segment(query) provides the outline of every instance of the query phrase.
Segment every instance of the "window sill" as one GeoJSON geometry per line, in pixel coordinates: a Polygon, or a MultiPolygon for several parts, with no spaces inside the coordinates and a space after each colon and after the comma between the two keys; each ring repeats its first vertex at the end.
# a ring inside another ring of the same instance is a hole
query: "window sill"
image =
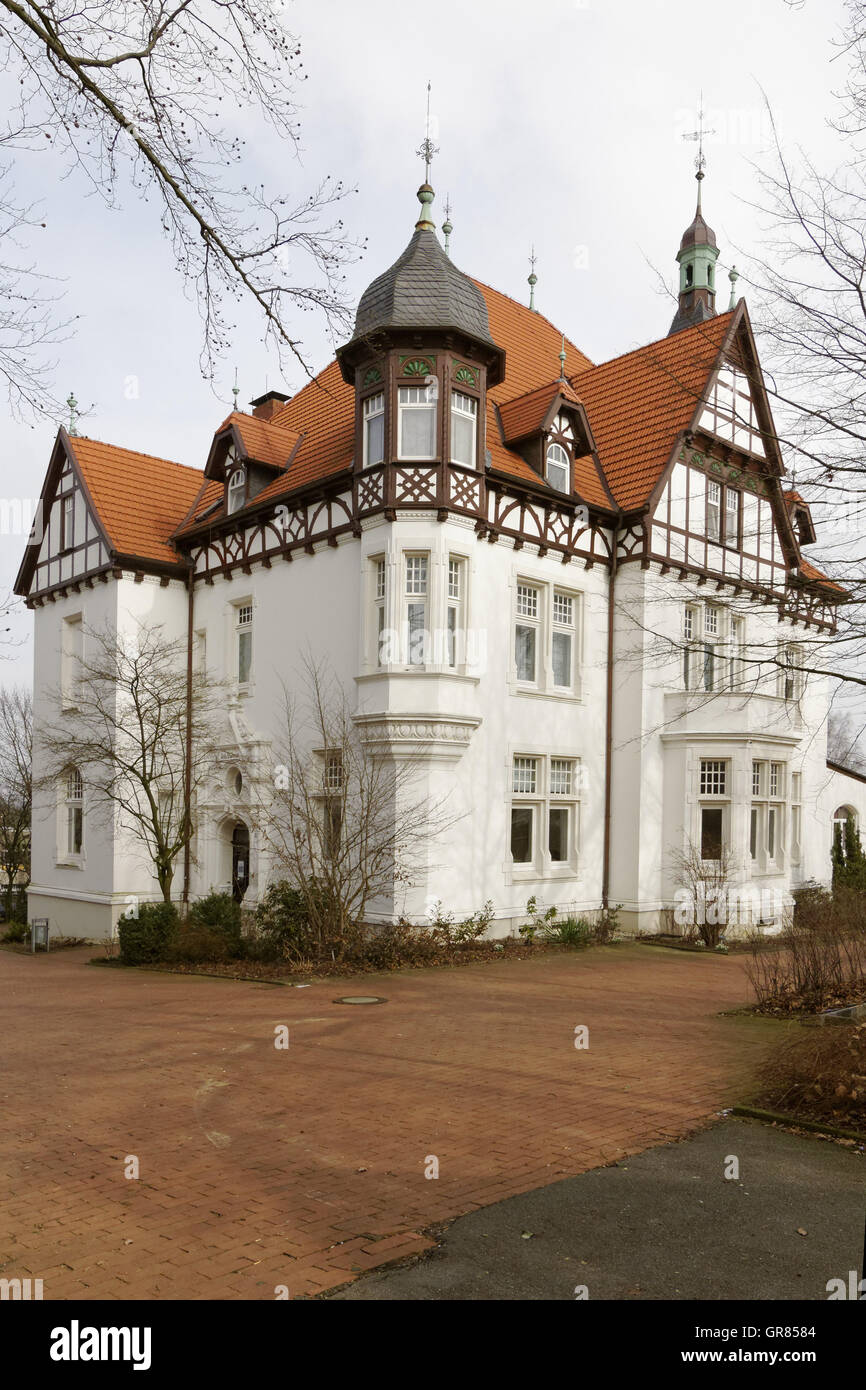
{"type": "Polygon", "coordinates": [[[56,857],[54,867],[57,868],[70,868],[80,870],[86,869],[86,860],[84,856],[81,856],[68,856],[56,857]]]}
{"type": "Polygon", "coordinates": [[[568,703],[582,703],[582,693],[578,690],[568,690],[557,688],[546,688],[523,684],[513,679],[509,684],[511,694],[518,696],[527,696],[533,698],[553,699],[568,703]]]}
{"type": "Polygon", "coordinates": [[[480,684],[480,677],[450,668],[429,666],[391,666],[361,673],[354,678],[358,683],[381,679],[421,677],[453,680],[476,684],[480,684]]]}

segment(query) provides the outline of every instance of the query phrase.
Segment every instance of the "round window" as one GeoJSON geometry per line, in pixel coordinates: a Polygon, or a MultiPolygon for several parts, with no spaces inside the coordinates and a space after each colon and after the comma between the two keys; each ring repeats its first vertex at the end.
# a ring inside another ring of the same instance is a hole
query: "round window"
{"type": "Polygon", "coordinates": [[[242,772],[237,767],[232,767],[227,770],[225,781],[225,786],[227,791],[236,796],[240,796],[244,784],[242,772]]]}

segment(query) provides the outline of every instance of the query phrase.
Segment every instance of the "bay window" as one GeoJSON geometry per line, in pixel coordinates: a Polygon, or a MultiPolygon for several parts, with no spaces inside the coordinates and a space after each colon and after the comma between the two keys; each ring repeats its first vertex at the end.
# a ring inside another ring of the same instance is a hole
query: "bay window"
{"type": "Polygon", "coordinates": [[[465,563],[461,558],[450,556],[448,562],[446,613],[446,665],[454,670],[461,662],[463,654],[461,649],[464,624],[463,615],[464,593],[464,573],[465,563]]]}
{"type": "Polygon", "coordinates": [[[469,467],[475,467],[477,456],[477,421],[478,403],[476,398],[454,391],[451,398],[451,461],[469,467]]]}
{"type": "Polygon", "coordinates": [[[427,386],[400,386],[398,402],[399,413],[398,450],[400,460],[432,460],[436,454],[436,401],[434,390],[427,386]]]}
{"type": "Polygon", "coordinates": [[[382,463],[384,458],[384,437],[385,403],[384,393],[379,393],[364,400],[363,405],[363,466],[366,467],[382,463]]]}
{"type": "Polygon", "coordinates": [[[700,799],[699,816],[699,840],[700,856],[702,860],[717,861],[722,858],[725,849],[729,791],[729,770],[728,761],[724,759],[700,759],[699,794],[700,799]]]}
{"type": "Polygon", "coordinates": [[[427,660],[427,609],[429,556],[425,553],[405,555],[404,560],[404,625],[406,649],[406,664],[416,666],[424,665],[427,660]]]}

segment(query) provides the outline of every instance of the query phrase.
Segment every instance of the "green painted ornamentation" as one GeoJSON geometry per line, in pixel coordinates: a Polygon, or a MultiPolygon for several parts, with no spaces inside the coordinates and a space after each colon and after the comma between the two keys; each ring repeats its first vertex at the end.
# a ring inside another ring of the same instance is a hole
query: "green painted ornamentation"
{"type": "Polygon", "coordinates": [[[415,357],[416,358],[401,359],[401,375],[409,377],[426,377],[433,374],[434,368],[434,362],[427,358],[415,357]]]}
{"type": "Polygon", "coordinates": [[[381,369],[377,366],[372,366],[367,371],[363,379],[363,386],[368,387],[377,383],[381,382],[383,378],[381,369]]]}
{"type": "Polygon", "coordinates": [[[453,365],[456,369],[455,376],[455,382],[477,388],[478,384],[478,375],[473,369],[463,364],[459,364],[455,362],[453,365]]]}

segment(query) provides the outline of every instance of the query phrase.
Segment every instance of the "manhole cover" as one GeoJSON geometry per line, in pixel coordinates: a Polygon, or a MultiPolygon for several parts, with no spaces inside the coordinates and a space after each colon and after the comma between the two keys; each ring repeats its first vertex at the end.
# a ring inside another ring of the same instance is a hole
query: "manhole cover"
{"type": "Polygon", "coordinates": [[[380,1004],[388,1001],[384,998],[375,996],[363,995],[348,996],[337,998],[333,1002],[338,1004],[359,1005],[367,1005],[380,1004]]]}

